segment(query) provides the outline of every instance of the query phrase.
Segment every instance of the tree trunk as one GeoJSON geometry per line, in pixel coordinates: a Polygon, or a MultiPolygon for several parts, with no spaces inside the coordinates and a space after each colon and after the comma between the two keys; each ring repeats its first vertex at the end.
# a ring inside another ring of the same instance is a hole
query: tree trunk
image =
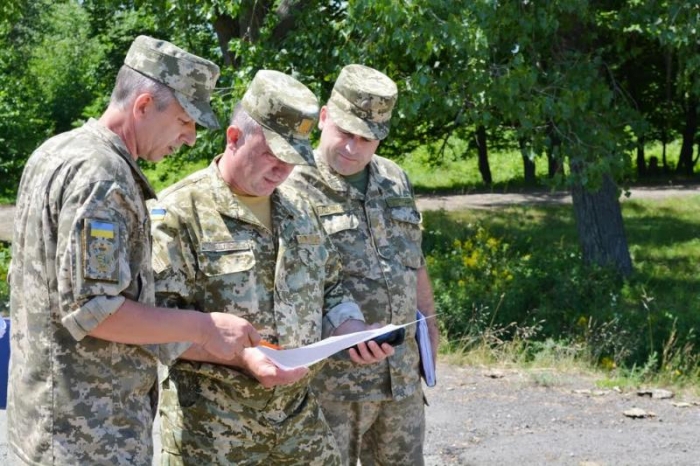
{"type": "Polygon", "coordinates": [[[626,238],[617,187],[610,177],[606,175],[601,188],[596,192],[589,192],[581,185],[577,183],[572,189],[572,197],[578,232],[584,263],[615,267],[622,277],[629,277],[632,272],[632,263],[626,238]]]}
{"type": "Polygon", "coordinates": [[[478,152],[478,167],[484,184],[488,185],[492,185],[492,177],[488,160],[487,137],[485,126],[481,125],[477,128],[476,135],[476,140],[478,152]]]}
{"type": "Polygon", "coordinates": [[[676,173],[688,176],[693,176],[693,157],[695,137],[698,127],[698,118],[697,109],[698,103],[696,98],[692,97],[688,101],[685,116],[685,125],[683,133],[683,138],[676,173]]]}
{"type": "MultiPolygon", "coordinates": [[[[244,39],[253,43],[258,40],[261,28],[265,21],[265,17],[274,3],[268,0],[263,1],[255,0],[243,0],[240,6],[239,15],[237,19],[225,14],[218,15],[213,22],[213,26],[223,57],[224,66],[238,66],[238,59],[231,54],[229,48],[230,41],[235,38],[244,39]]],[[[273,30],[272,35],[275,41],[281,42],[295,26],[296,15],[303,14],[303,9],[312,4],[309,0],[282,0],[274,11],[278,21],[273,30]]]]}
{"type": "Polygon", "coordinates": [[[527,148],[524,140],[520,139],[519,142],[520,149],[523,162],[523,166],[524,180],[525,184],[531,186],[536,184],[536,170],[535,163],[532,161],[527,152],[527,148]]]}
{"type": "Polygon", "coordinates": [[[560,148],[561,142],[554,129],[553,125],[549,123],[547,132],[550,142],[547,146],[546,152],[548,163],[548,178],[552,178],[562,170],[562,165],[555,154],[560,148]]]}
{"type": "Polygon", "coordinates": [[[218,42],[223,56],[223,62],[225,66],[235,66],[239,65],[235,61],[229,49],[229,44],[231,40],[239,35],[238,25],[230,15],[218,15],[213,24],[214,29],[216,33],[218,42]]]}
{"type": "Polygon", "coordinates": [[[639,179],[644,178],[647,174],[645,157],[645,153],[644,142],[645,140],[643,136],[638,138],[637,145],[637,154],[636,159],[637,171],[637,175],[639,179]]]}

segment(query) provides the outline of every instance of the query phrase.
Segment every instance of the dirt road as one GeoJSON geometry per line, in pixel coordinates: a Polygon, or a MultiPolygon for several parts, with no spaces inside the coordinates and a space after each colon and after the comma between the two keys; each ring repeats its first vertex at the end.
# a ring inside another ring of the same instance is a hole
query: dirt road
{"type": "Polygon", "coordinates": [[[574,466],[687,466],[700,464],[700,445],[697,440],[700,424],[700,406],[694,404],[697,400],[684,400],[688,405],[678,404],[682,399],[656,399],[639,396],[636,391],[599,390],[592,378],[577,374],[564,374],[553,371],[524,372],[453,366],[441,364],[439,368],[439,386],[427,391],[430,406],[427,411],[428,426],[426,460],[427,465],[516,466],[561,465],[574,466]],[[631,418],[622,413],[637,407],[651,416],[643,418],[631,418]]]}
{"type": "MultiPolygon", "coordinates": [[[[700,464],[700,445],[696,439],[700,430],[700,409],[695,400],[683,400],[677,396],[671,399],[656,399],[640,396],[634,391],[599,390],[589,376],[549,371],[528,372],[456,366],[438,363],[438,387],[425,390],[430,405],[427,409],[426,464],[430,466],[454,465],[473,466],[688,466],[700,464]],[[622,413],[633,408],[638,408],[653,416],[644,418],[629,418],[622,413]],[[687,404],[674,406],[683,401],[687,404]]],[[[7,464],[6,421],[5,411],[0,411],[0,464],[7,464]]],[[[154,433],[157,452],[159,448],[159,436],[157,428],[154,433]]]]}

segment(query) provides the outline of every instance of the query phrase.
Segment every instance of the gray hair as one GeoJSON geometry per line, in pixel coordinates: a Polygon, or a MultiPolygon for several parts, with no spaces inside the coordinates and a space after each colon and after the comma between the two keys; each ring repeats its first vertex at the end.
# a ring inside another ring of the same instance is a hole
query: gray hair
{"type": "Polygon", "coordinates": [[[117,76],[115,86],[111,94],[110,103],[123,110],[134,97],[142,93],[149,93],[153,98],[157,111],[164,111],[175,99],[173,92],[169,87],[142,74],[123,64],[117,76]]]}
{"type": "Polygon", "coordinates": [[[240,140],[241,144],[245,140],[246,136],[260,133],[262,129],[261,125],[250,116],[243,108],[241,102],[236,104],[230,119],[230,125],[238,127],[241,131],[242,137],[240,140]]]}

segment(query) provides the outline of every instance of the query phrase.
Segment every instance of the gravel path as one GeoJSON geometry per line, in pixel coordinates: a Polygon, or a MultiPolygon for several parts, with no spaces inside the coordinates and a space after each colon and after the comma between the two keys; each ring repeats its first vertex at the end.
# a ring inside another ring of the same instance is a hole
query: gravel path
{"type": "MultiPolygon", "coordinates": [[[[453,366],[440,361],[438,365],[438,386],[425,390],[428,401],[426,446],[425,457],[427,466],[455,465],[474,466],[641,466],[688,466],[700,464],[700,446],[696,440],[700,429],[700,408],[698,401],[677,396],[671,399],[657,399],[639,396],[636,391],[600,390],[590,376],[543,370],[529,372],[453,366]],[[650,417],[630,418],[622,413],[633,408],[642,409],[650,417]]],[[[0,464],[7,464],[6,421],[5,411],[0,411],[0,464]]],[[[159,448],[159,435],[157,425],[153,435],[157,452],[159,448]]]]}

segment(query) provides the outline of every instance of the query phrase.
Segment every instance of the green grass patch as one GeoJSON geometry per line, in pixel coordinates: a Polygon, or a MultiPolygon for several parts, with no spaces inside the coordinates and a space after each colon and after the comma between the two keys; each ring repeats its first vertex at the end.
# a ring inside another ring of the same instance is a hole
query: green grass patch
{"type": "Polygon", "coordinates": [[[495,210],[476,210],[456,212],[425,212],[424,250],[433,283],[442,332],[448,339],[443,349],[463,355],[474,349],[482,359],[485,348],[492,351],[493,360],[551,365],[558,361],[593,365],[612,374],[637,380],[655,380],[682,386],[697,383],[699,363],[697,330],[700,326],[700,241],[696,236],[700,223],[696,206],[700,197],[690,197],[683,200],[625,201],[622,205],[627,235],[635,266],[634,276],[625,281],[618,279],[612,271],[582,265],[571,206],[514,207],[495,210]]]}
{"type": "MultiPolygon", "coordinates": [[[[491,186],[484,186],[478,167],[477,151],[465,141],[454,137],[449,139],[444,151],[440,153],[441,143],[423,146],[406,155],[398,162],[407,172],[417,192],[422,193],[444,192],[463,193],[478,191],[505,192],[523,189],[532,189],[524,183],[524,166],[522,156],[519,150],[507,149],[490,150],[488,154],[489,164],[493,182],[491,186]]],[[[663,146],[659,143],[650,144],[645,149],[645,159],[648,165],[653,156],[657,159],[659,167],[658,175],[643,179],[643,184],[653,184],[683,181],[674,178],[673,172],[676,166],[681,146],[681,141],[674,141],[666,146],[666,168],[663,167],[663,146]]],[[[546,156],[542,155],[534,158],[537,185],[541,187],[549,186],[548,177],[548,162],[546,156]]],[[[629,182],[636,183],[636,155],[630,155],[631,160],[629,182]]]]}

